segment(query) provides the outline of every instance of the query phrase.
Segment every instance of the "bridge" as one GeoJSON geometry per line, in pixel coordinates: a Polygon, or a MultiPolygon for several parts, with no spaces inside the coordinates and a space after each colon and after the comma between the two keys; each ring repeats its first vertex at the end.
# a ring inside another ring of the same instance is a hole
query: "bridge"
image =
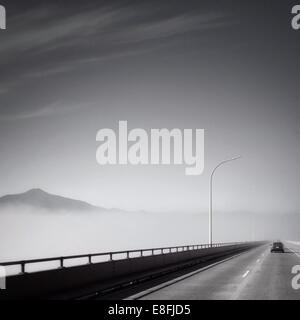
{"type": "Polygon", "coordinates": [[[101,299],[156,300],[169,299],[173,300],[188,299],[300,299],[300,292],[292,287],[292,280],[295,276],[291,271],[294,265],[300,264],[300,243],[285,242],[285,254],[270,254],[270,242],[244,242],[242,243],[222,243],[193,245],[112,252],[96,253],[81,255],[0,263],[7,271],[6,290],[0,290],[0,299],[101,299]]]}
{"type": "Polygon", "coordinates": [[[270,244],[265,244],[254,248],[245,252],[206,267],[200,268],[183,276],[142,291],[127,298],[129,300],[163,300],[167,299],[174,300],[279,300],[300,300],[300,291],[299,272],[296,276],[296,271],[300,271],[300,243],[286,242],[285,253],[270,253],[270,244]],[[297,270],[294,266],[298,266],[297,270]]]}

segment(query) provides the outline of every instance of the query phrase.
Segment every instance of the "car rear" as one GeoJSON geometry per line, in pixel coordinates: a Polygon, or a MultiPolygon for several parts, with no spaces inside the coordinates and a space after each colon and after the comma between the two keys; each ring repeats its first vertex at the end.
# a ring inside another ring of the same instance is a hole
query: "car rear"
{"type": "Polygon", "coordinates": [[[271,250],[272,254],[274,252],[284,253],[284,247],[282,242],[274,242],[272,246],[271,250]]]}

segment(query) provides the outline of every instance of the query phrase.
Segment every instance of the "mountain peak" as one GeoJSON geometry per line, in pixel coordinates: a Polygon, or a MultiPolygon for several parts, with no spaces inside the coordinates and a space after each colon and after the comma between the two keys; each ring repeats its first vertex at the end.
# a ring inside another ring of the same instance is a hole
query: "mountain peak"
{"type": "Polygon", "coordinates": [[[76,211],[84,211],[99,210],[103,208],[93,206],[88,203],[81,201],[60,196],[49,193],[39,188],[34,188],[20,194],[7,195],[0,198],[0,206],[20,206],[24,205],[36,208],[51,210],[76,211]]]}
{"type": "Polygon", "coordinates": [[[31,189],[25,192],[25,194],[48,194],[47,192],[39,188],[34,188],[32,189],[31,189]]]}

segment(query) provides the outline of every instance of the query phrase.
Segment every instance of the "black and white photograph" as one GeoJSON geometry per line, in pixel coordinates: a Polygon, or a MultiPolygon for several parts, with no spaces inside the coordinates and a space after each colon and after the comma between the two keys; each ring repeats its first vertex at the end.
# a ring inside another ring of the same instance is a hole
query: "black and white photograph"
{"type": "Polygon", "coordinates": [[[0,300],[93,300],[103,304],[105,319],[158,318],[169,319],[196,316],[197,302],[211,300],[300,300],[300,59],[300,0],[25,0],[0,0],[0,300]]]}

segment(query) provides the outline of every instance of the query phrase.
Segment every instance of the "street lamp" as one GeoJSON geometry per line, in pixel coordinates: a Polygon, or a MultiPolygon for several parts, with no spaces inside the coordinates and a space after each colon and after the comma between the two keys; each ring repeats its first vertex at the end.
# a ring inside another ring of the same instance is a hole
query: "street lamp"
{"type": "Polygon", "coordinates": [[[212,246],[213,236],[212,223],[213,223],[212,219],[213,207],[213,179],[215,171],[221,166],[226,163],[229,162],[240,159],[241,157],[242,156],[238,156],[233,158],[225,160],[219,163],[213,170],[210,177],[210,194],[209,213],[209,242],[210,246],[212,246]]]}

